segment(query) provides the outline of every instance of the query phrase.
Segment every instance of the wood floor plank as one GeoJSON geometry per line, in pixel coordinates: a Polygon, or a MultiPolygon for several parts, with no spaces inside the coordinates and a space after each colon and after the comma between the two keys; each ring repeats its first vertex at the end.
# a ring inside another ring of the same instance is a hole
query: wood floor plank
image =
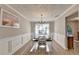
{"type": "Polygon", "coordinates": [[[52,47],[50,52],[46,52],[46,50],[45,49],[41,49],[41,48],[35,51],[31,52],[30,51],[33,45],[31,44],[34,42],[29,42],[29,44],[24,47],[29,48],[25,50],[23,54],[21,54],[17,52],[17,54],[15,52],[15,55],[18,55],[16,54],[21,55],[79,55],[79,47],[74,46],[76,47],[74,49],[66,50],[65,50],[53,40],[52,43],[51,47],[52,45],[52,47]]]}

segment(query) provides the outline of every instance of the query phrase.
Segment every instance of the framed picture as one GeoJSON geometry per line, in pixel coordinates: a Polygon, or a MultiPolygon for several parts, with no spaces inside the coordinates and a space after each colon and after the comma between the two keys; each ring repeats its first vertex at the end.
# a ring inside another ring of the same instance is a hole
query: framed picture
{"type": "Polygon", "coordinates": [[[17,16],[8,11],[4,9],[1,9],[1,25],[4,27],[10,27],[19,28],[19,20],[17,16]]]}

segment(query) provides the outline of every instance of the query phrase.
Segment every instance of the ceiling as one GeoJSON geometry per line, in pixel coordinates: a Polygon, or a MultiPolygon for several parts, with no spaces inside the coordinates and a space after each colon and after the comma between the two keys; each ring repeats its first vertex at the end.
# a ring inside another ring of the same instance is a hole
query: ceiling
{"type": "Polygon", "coordinates": [[[30,21],[40,21],[41,19],[41,14],[43,14],[43,19],[41,20],[51,21],[56,20],[54,19],[61,15],[61,13],[63,13],[67,8],[71,6],[70,4],[15,4],[11,5],[13,4],[9,5],[19,12],[27,19],[30,21]]]}

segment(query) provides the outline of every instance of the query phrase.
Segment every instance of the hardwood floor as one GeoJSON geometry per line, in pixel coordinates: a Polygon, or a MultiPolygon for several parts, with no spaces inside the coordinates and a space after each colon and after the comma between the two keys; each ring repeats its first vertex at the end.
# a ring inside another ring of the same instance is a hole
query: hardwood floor
{"type": "Polygon", "coordinates": [[[66,50],[65,50],[53,40],[52,43],[52,47],[49,49],[51,49],[50,52],[46,52],[46,50],[41,48],[35,51],[31,52],[30,51],[32,47],[32,44],[34,43],[30,42],[28,43],[30,44],[24,46],[26,46],[26,49],[28,45],[28,49],[27,49],[22,53],[21,54],[17,52],[17,54],[15,52],[15,55],[18,55],[16,54],[21,55],[79,55],[79,47],[74,46],[76,47],[74,49],[66,50]]]}

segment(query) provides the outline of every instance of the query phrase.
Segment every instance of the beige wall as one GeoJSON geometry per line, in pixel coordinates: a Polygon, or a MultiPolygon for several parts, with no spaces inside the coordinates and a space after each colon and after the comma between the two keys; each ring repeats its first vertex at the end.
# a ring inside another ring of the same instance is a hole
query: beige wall
{"type": "Polygon", "coordinates": [[[0,53],[1,55],[6,54],[13,54],[14,53],[23,46],[25,45],[23,44],[25,44],[31,39],[30,36],[31,31],[30,22],[26,20],[28,19],[25,19],[18,14],[16,12],[9,8],[4,5],[0,5],[0,7],[1,7],[11,12],[17,16],[18,16],[20,25],[20,28],[12,28],[4,27],[0,27],[0,53]]]}
{"type": "Polygon", "coordinates": [[[78,10],[78,5],[72,8],[64,14],[64,15],[60,17],[56,20],[55,19],[55,24],[54,28],[55,26],[55,31],[54,40],[58,42],[62,47],[66,49],[67,47],[67,40],[65,34],[65,29],[66,31],[65,26],[65,17],[69,16],[70,15],[76,11],[78,10]]]}
{"type": "Polygon", "coordinates": [[[0,27],[0,39],[3,38],[10,37],[18,35],[24,34],[29,32],[30,34],[30,22],[26,20],[28,19],[25,19],[15,12],[9,8],[4,5],[0,5],[0,7],[1,7],[13,13],[17,16],[18,16],[20,25],[20,26],[19,30],[18,28],[8,28],[2,27],[4,28],[0,27]]]}

